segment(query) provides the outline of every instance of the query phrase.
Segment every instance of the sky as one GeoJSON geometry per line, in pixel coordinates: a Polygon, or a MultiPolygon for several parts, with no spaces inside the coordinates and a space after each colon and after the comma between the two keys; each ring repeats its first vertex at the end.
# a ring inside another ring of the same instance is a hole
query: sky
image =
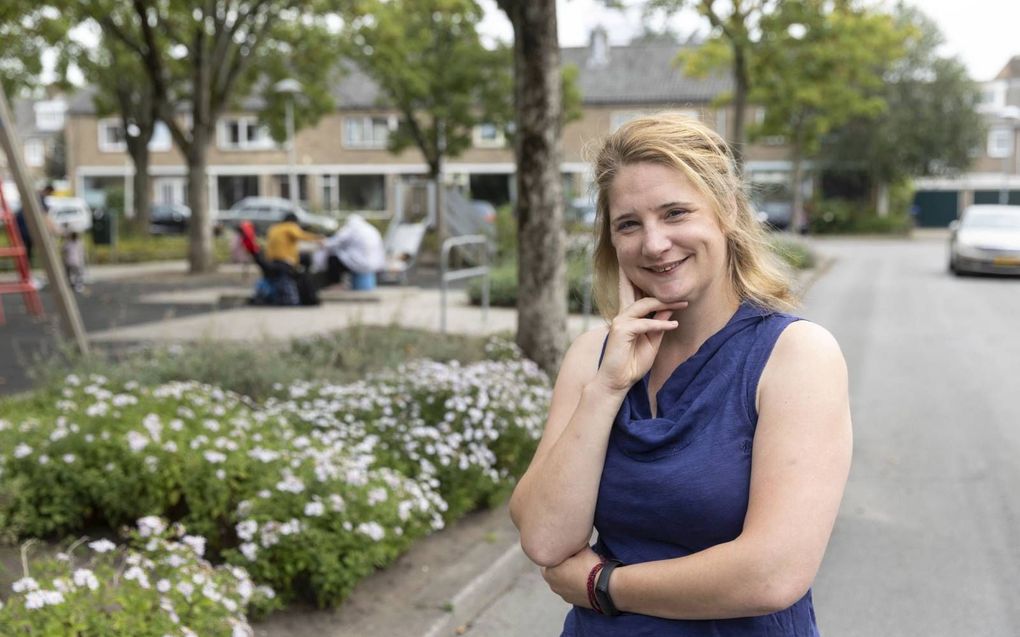
{"type": "MultiPolygon", "coordinates": [[[[980,81],[992,80],[1013,55],[1020,55],[1020,0],[913,0],[909,2],[921,9],[939,25],[946,40],[942,53],[958,57],[964,63],[973,79],[980,81]]],[[[607,9],[600,0],[556,0],[558,25],[561,46],[582,46],[587,44],[591,29],[600,25],[607,27],[612,44],[626,44],[642,27],[640,10],[633,8],[625,12],[607,9]]],[[[512,30],[503,12],[497,9],[494,0],[478,0],[487,13],[479,29],[484,35],[508,41],[512,40],[512,30]]],[[[689,14],[678,18],[672,25],[683,36],[697,29],[706,30],[703,21],[695,15],[689,14]]],[[[628,7],[640,4],[639,0],[626,0],[628,7]]]]}

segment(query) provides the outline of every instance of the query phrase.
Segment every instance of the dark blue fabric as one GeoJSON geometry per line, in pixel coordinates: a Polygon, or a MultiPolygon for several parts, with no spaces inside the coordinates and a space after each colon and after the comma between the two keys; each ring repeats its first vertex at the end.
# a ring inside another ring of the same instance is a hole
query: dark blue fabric
{"type": "MultiPolygon", "coordinates": [[[[757,419],[755,396],[759,377],[781,332],[798,318],[744,303],[721,330],[709,338],[694,355],[678,366],[657,394],[657,417],[652,418],[648,398],[648,376],[632,387],[617,414],[610,437],[594,516],[599,538],[593,550],[601,555],[630,564],[682,557],[737,538],[741,532],[748,501],[752,447],[757,419]]],[[[717,620],[672,620],[634,614],[607,617],[577,606],[568,613],[563,630],[564,637],[641,636],[810,637],[818,635],[810,593],[786,610],[766,616],[717,620]]]]}

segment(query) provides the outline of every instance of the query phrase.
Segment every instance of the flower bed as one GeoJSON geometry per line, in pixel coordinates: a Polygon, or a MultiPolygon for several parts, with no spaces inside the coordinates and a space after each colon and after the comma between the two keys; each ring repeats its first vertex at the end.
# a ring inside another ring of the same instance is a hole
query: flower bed
{"type": "Polygon", "coordinates": [[[532,362],[514,359],[465,365],[416,361],[349,385],[306,383],[277,387],[278,395],[261,406],[242,396],[195,382],[177,382],[148,387],[129,382],[117,388],[100,376],[69,377],[58,401],[17,404],[0,428],[0,527],[18,537],[63,535],[99,524],[114,529],[143,516],[163,516],[182,523],[206,544],[211,559],[244,567],[258,583],[271,585],[284,601],[300,596],[326,606],[339,603],[361,577],[392,560],[418,538],[473,509],[503,497],[525,467],[539,436],[549,396],[548,380],[532,362]]]}

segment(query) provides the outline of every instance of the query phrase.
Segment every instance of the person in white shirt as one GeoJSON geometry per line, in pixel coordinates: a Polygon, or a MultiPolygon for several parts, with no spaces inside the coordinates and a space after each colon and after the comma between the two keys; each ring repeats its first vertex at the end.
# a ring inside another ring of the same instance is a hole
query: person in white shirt
{"type": "Polygon", "coordinates": [[[321,249],[313,255],[312,270],[318,272],[324,271],[327,285],[339,283],[346,272],[361,274],[379,272],[385,265],[385,251],[382,237],[378,230],[359,215],[351,214],[344,225],[334,234],[325,240],[321,249]]]}

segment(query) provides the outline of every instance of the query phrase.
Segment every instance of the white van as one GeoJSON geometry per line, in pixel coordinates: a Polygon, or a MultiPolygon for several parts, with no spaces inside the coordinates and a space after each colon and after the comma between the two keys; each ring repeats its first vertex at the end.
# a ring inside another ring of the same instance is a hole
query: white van
{"type": "Polygon", "coordinates": [[[93,222],[92,211],[83,199],[76,197],[63,197],[51,196],[46,198],[46,203],[48,207],[48,213],[56,228],[63,234],[70,232],[84,233],[91,229],[93,222]]]}

